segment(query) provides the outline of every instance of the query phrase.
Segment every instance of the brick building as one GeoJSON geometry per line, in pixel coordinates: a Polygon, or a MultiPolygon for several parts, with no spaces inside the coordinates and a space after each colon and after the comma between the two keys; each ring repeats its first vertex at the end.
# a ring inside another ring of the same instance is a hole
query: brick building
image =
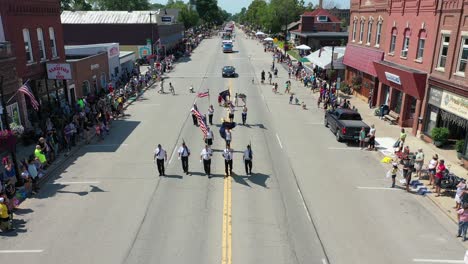
{"type": "MultiPolygon", "coordinates": [[[[33,92],[41,104],[41,111],[57,106],[59,102],[65,100],[66,89],[64,81],[50,80],[47,79],[46,62],[65,62],[65,55],[63,46],[62,29],[60,18],[60,3],[56,0],[2,0],[0,3],[0,14],[3,27],[3,33],[5,40],[11,42],[14,47],[14,52],[16,59],[16,69],[20,84],[27,81],[33,92]]],[[[22,116],[28,117],[22,119],[22,125],[26,127],[38,124],[38,118],[37,114],[25,100],[24,96],[17,94],[12,102],[17,102],[22,116]]],[[[21,86],[17,84],[17,89],[21,86]]]]}
{"type": "Polygon", "coordinates": [[[372,106],[376,105],[378,88],[380,83],[374,63],[376,61],[382,61],[384,57],[384,51],[386,36],[383,31],[389,22],[386,10],[388,4],[388,0],[376,0],[371,4],[357,0],[351,0],[351,24],[349,32],[349,38],[343,62],[346,66],[345,79],[347,84],[354,87],[357,95],[366,99],[370,98],[372,106]]]}
{"type": "Polygon", "coordinates": [[[299,29],[290,31],[291,37],[297,44],[304,44],[310,46],[313,51],[325,46],[339,46],[346,43],[348,38],[347,32],[342,32],[340,19],[334,16],[324,9],[319,8],[311,12],[306,12],[301,15],[299,29]]]}
{"type": "Polygon", "coordinates": [[[343,20],[344,19],[348,25],[350,22],[350,9],[340,9],[336,7],[332,7],[334,8],[328,9],[329,13],[333,15],[341,20],[343,20]]]}
{"type": "MultiPolygon", "coordinates": [[[[6,105],[5,109],[1,109],[7,112],[9,119],[8,123],[14,123],[20,125],[22,124],[22,119],[25,117],[20,115],[19,106],[15,95],[18,88],[18,81],[16,71],[16,58],[14,57],[13,48],[9,42],[5,42],[2,35],[1,37],[3,42],[0,42],[0,76],[3,77],[2,89],[4,94],[3,95],[6,105]]],[[[2,117],[0,121],[0,130],[4,129],[6,125],[2,117]]]]}
{"type": "Polygon", "coordinates": [[[434,57],[433,62],[429,65],[432,69],[428,79],[427,96],[427,101],[423,108],[424,120],[422,132],[425,139],[429,139],[431,130],[435,127],[445,127],[449,128],[450,134],[449,139],[465,139],[465,148],[464,153],[467,160],[468,124],[468,28],[468,2],[464,1],[440,1],[438,8],[438,13],[440,13],[440,17],[438,26],[434,34],[436,39],[434,51],[430,51],[428,55],[434,57]]]}

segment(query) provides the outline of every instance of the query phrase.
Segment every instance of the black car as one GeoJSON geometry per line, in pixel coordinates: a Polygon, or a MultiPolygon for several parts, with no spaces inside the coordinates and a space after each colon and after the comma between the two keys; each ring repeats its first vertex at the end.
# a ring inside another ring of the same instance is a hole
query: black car
{"type": "Polygon", "coordinates": [[[236,75],[235,68],[232,66],[224,66],[222,70],[222,77],[236,77],[236,75]]]}
{"type": "Polygon", "coordinates": [[[358,141],[361,128],[364,127],[366,135],[370,132],[370,127],[362,121],[361,115],[356,111],[348,109],[338,109],[332,110],[326,112],[324,119],[324,123],[325,127],[330,127],[330,129],[335,135],[337,141],[347,140],[354,141],[358,141]]]}

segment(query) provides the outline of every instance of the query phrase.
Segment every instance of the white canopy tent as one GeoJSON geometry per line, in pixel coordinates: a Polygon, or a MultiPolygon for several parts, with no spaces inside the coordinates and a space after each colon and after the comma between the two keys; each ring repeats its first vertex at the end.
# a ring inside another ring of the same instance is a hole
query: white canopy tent
{"type": "Polygon", "coordinates": [[[268,37],[263,40],[267,41],[272,41],[274,40],[270,37],[268,37]]]}
{"type": "Polygon", "coordinates": [[[260,31],[259,31],[257,32],[256,33],[257,36],[264,35],[266,34],[260,31]]]}
{"type": "Polygon", "coordinates": [[[296,49],[301,50],[310,50],[311,48],[309,46],[305,45],[299,45],[301,46],[297,46],[296,49]]]}
{"type": "MultiPolygon", "coordinates": [[[[312,53],[306,57],[311,63],[323,69],[331,69],[332,51],[332,47],[326,46],[312,53]]],[[[340,70],[345,69],[345,65],[343,64],[343,60],[346,48],[347,47],[334,47],[333,64],[333,69],[340,70]]]]}

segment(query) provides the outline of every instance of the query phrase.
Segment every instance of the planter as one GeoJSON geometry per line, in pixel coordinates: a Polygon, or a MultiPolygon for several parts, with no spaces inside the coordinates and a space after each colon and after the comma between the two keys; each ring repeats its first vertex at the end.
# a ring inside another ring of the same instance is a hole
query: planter
{"type": "Polygon", "coordinates": [[[457,152],[457,157],[460,161],[462,159],[463,155],[463,153],[459,152],[457,152]]]}
{"type": "Polygon", "coordinates": [[[433,142],[435,146],[440,148],[441,147],[444,145],[444,142],[440,141],[433,141],[433,142]]]}

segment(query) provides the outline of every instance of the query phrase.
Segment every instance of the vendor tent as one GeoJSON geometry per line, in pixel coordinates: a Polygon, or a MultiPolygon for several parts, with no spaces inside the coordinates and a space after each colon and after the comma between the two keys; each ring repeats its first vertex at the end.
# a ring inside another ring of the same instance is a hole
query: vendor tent
{"type": "Polygon", "coordinates": [[[310,50],[311,48],[309,46],[305,45],[299,45],[301,46],[297,46],[296,49],[301,50],[310,50]]]}
{"type": "MultiPolygon", "coordinates": [[[[316,51],[305,57],[312,63],[317,66],[323,69],[331,69],[332,51],[332,47],[326,46],[316,51]]],[[[341,69],[345,69],[345,65],[343,63],[343,59],[346,47],[335,47],[333,53],[333,68],[338,70],[341,69]]]]}
{"type": "Polygon", "coordinates": [[[257,36],[264,35],[266,34],[260,31],[259,31],[257,32],[256,33],[257,36]]]}
{"type": "Polygon", "coordinates": [[[273,41],[273,39],[269,37],[268,37],[263,40],[267,41],[273,41]]]}

